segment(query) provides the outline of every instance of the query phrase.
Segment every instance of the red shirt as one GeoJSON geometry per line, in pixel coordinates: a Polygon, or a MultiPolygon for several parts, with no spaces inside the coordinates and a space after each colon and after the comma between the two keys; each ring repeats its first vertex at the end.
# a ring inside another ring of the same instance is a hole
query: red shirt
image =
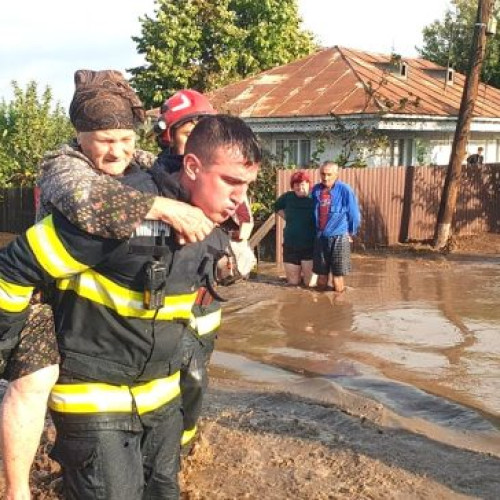
{"type": "Polygon", "coordinates": [[[324,186],[321,190],[319,200],[320,201],[319,206],[319,230],[323,230],[325,227],[328,221],[331,203],[330,189],[324,186]]]}

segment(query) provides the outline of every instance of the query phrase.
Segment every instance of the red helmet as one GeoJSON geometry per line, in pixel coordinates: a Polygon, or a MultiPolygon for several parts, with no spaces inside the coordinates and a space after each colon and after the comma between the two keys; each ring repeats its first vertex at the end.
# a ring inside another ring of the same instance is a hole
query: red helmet
{"type": "Polygon", "coordinates": [[[161,145],[165,147],[169,145],[172,139],[171,131],[172,127],[178,126],[188,121],[194,120],[204,115],[212,115],[217,113],[204,95],[194,90],[186,89],[177,92],[164,102],[160,110],[160,115],[155,125],[155,130],[158,135],[158,139],[161,145]]]}

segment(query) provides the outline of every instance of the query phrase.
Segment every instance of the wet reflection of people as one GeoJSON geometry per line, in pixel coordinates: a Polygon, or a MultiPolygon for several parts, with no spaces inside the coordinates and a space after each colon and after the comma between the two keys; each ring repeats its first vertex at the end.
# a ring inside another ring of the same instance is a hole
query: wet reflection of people
{"type": "Polygon", "coordinates": [[[354,317],[353,307],[349,300],[338,303],[334,293],[321,293],[298,290],[294,293],[288,292],[286,301],[278,301],[276,316],[276,321],[281,331],[283,340],[279,354],[279,363],[301,371],[318,374],[331,374],[336,372],[344,343],[350,338],[354,317]]]}

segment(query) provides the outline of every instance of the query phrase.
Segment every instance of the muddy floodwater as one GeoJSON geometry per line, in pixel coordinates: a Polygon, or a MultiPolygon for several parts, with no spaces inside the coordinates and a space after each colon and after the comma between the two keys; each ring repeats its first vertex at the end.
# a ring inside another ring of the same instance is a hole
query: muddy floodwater
{"type": "Polygon", "coordinates": [[[224,319],[212,365],[217,376],[243,378],[277,385],[316,399],[338,402],[338,387],[381,405],[407,426],[429,434],[450,435],[447,440],[460,445],[460,437],[473,442],[476,449],[500,454],[500,259],[473,259],[457,261],[367,256],[353,258],[353,272],[348,279],[349,291],[341,296],[285,286],[279,270],[272,265],[261,266],[256,280],[236,285],[227,291],[230,301],[224,305],[224,319]]]}

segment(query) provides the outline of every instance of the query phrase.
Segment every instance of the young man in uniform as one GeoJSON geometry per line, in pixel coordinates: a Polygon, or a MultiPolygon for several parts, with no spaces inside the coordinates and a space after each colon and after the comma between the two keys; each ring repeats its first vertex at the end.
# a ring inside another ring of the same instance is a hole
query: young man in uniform
{"type": "MultiPolygon", "coordinates": [[[[193,310],[193,318],[190,331],[183,337],[183,363],[181,369],[181,388],[184,429],[182,438],[183,452],[188,453],[192,447],[197,430],[197,422],[201,412],[204,394],[208,385],[208,365],[215,346],[215,339],[221,320],[221,303],[205,290],[204,296],[200,296],[193,310]]],[[[173,173],[178,173],[182,168],[187,140],[196,124],[205,118],[216,114],[208,99],[202,94],[194,90],[186,89],[177,92],[164,102],[161,108],[160,114],[155,125],[158,143],[162,149],[152,168],[153,175],[159,186],[163,183],[165,177],[173,173]]],[[[237,262],[227,261],[224,271],[248,274],[255,258],[246,240],[231,240],[231,247],[238,249],[237,262]]],[[[240,230],[243,226],[250,232],[253,225],[253,219],[247,198],[239,205],[234,215],[223,224],[239,239],[240,230]]]]}
{"type": "MultiPolygon", "coordinates": [[[[129,130],[124,140],[79,143],[75,140],[46,155],[42,163],[39,183],[42,193],[37,216],[39,220],[56,208],[77,226],[90,233],[109,238],[127,239],[141,223],[147,220],[162,220],[174,228],[184,242],[202,241],[212,230],[214,225],[199,208],[179,201],[141,192],[123,184],[107,170],[110,163],[124,161],[136,168],[149,169],[156,158],[149,153],[135,149],[133,130],[143,119],[142,104],[119,72],[103,71],[92,74],[93,87],[88,86],[84,101],[96,110],[95,120],[101,117],[103,130],[111,126],[129,130]],[[136,111],[130,120],[130,108],[136,111]]],[[[58,376],[58,354],[53,331],[52,313],[48,305],[34,304],[30,310],[30,315],[21,333],[21,341],[9,358],[4,375],[10,382],[2,404],[1,438],[7,500],[24,500],[30,498],[29,483],[29,470],[43,429],[48,395],[58,376]]],[[[74,114],[76,129],[81,128],[74,114]]],[[[74,77],[79,79],[82,72],[77,72],[74,77]]]]}

